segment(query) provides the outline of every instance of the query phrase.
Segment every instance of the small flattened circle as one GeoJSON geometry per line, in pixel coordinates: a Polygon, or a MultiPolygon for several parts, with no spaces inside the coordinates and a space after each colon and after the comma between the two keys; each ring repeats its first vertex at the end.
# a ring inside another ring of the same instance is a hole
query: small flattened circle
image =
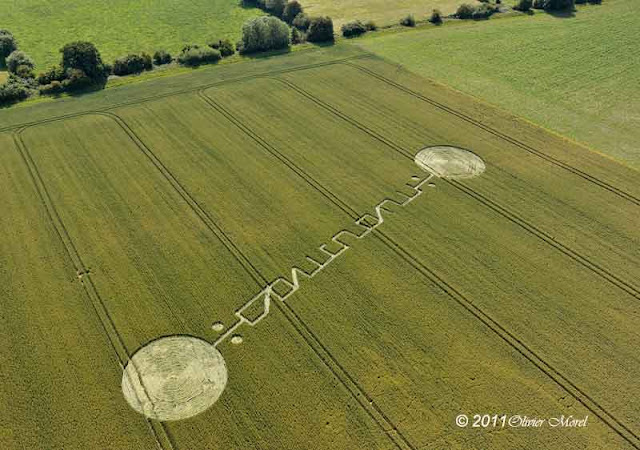
{"type": "Polygon", "coordinates": [[[436,146],[426,148],[417,153],[415,157],[415,162],[420,168],[441,178],[449,178],[453,179],[474,177],[483,173],[486,168],[484,161],[477,155],[467,150],[449,146],[436,146]]]}

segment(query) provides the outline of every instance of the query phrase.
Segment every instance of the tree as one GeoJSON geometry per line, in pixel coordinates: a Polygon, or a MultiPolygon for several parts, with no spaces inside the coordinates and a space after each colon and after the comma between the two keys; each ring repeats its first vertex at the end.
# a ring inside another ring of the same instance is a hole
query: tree
{"type": "Polygon", "coordinates": [[[438,9],[434,9],[428,21],[435,25],[439,25],[443,23],[442,14],[438,9]]]}
{"type": "Polygon", "coordinates": [[[66,69],[75,69],[80,70],[95,83],[105,83],[108,75],[108,69],[102,61],[100,54],[93,43],[81,41],[77,41],[65,45],[61,50],[62,55],[62,66],[66,69]]]}
{"type": "Polygon", "coordinates": [[[292,25],[300,30],[305,31],[307,31],[310,25],[310,19],[308,15],[304,13],[299,13],[294,19],[292,23],[292,25]]]}
{"type": "Polygon", "coordinates": [[[575,5],[575,0],[534,0],[533,7],[537,9],[543,9],[546,11],[560,11],[569,9],[573,9],[575,5]]]}
{"type": "Polygon", "coordinates": [[[140,73],[146,70],[152,70],[152,60],[151,56],[145,53],[139,54],[132,54],[116,59],[113,65],[113,72],[115,75],[122,76],[136,73],[140,73]]]}
{"type": "Polygon", "coordinates": [[[575,0],[545,0],[543,8],[547,11],[558,11],[570,9],[573,9],[575,5],[575,0]]]}
{"type": "Polygon", "coordinates": [[[271,14],[279,18],[283,17],[283,13],[286,6],[286,0],[265,0],[265,10],[271,14]]]}
{"type": "Polygon", "coordinates": [[[359,36],[367,32],[367,29],[361,21],[357,20],[355,21],[349,22],[342,25],[341,30],[343,36],[348,38],[355,37],[359,36]]]}
{"type": "Polygon", "coordinates": [[[296,0],[292,0],[287,3],[284,9],[282,16],[283,20],[289,24],[292,24],[294,20],[299,14],[303,13],[303,8],[300,3],[296,0]]]}
{"type": "Polygon", "coordinates": [[[222,57],[227,57],[233,55],[235,52],[235,47],[233,43],[228,39],[217,39],[210,41],[207,45],[210,47],[220,51],[222,57]]]}
{"type": "Polygon", "coordinates": [[[522,12],[526,12],[530,11],[533,5],[533,0],[519,0],[517,4],[512,8],[514,9],[522,12]]]}
{"type": "Polygon", "coordinates": [[[376,31],[378,28],[377,24],[372,20],[368,20],[365,24],[365,29],[366,27],[367,31],[376,31]]]}
{"type": "Polygon", "coordinates": [[[411,14],[408,15],[400,20],[400,24],[403,26],[411,27],[415,27],[416,23],[414,16],[411,14]]]}
{"type": "Polygon", "coordinates": [[[8,30],[0,29],[0,63],[4,63],[6,58],[13,52],[18,48],[16,39],[8,30]]]}
{"type": "Polygon", "coordinates": [[[65,71],[62,67],[58,66],[52,66],[47,71],[43,72],[38,75],[37,80],[40,85],[47,85],[55,81],[60,82],[64,80],[66,75],[65,71]]]}
{"type": "Polygon", "coordinates": [[[291,30],[291,44],[296,45],[300,44],[304,42],[304,34],[298,29],[294,27],[291,30]]]}
{"type": "Polygon", "coordinates": [[[29,96],[29,87],[25,81],[20,79],[14,75],[10,75],[8,81],[4,84],[0,85],[0,105],[4,105],[16,102],[17,101],[25,99],[29,96]]]}
{"type": "Polygon", "coordinates": [[[181,53],[177,58],[177,61],[181,64],[189,66],[198,66],[202,64],[214,63],[220,60],[222,56],[219,50],[207,46],[201,47],[197,45],[190,45],[185,47],[181,53]]]}
{"type": "Polygon", "coordinates": [[[69,68],[66,72],[66,78],[62,82],[62,88],[67,91],[73,92],[85,89],[95,84],[95,81],[90,77],[81,69],[69,68]]]}
{"type": "Polygon", "coordinates": [[[308,32],[307,37],[307,41],[312,42],[329,42],[334,40],[334,36],[333,23],[331,17],[315,17],[311,18],[308,32]]]}
{"type": "Polygon", "coordinates": [[[225,39],[220,41],[219,49],[218,49],[220,52],[222,57],[227,57],[233,55],[235,52],[235,47],[233,43],[228,39],[225,39]]]}
{"type": "Polygon", "coordinates": [[[153,57],[153,60],[156,65],[162,65],[170,63],[172,61],[172,57],[171,54],[164,50],[158,50],[154,53],[153,57]]]}
{"type": "Polygon", "coordinates": [[[248,21],[243,25],[242,46],[242,52],[248,53],[288,48],[290,43],[289,27],[282,21],[276,17],[262,16],[248,21]]]}
{"type": "Polygon", "coordinates": [[[473,5],[467,4],[463,4],[458,7],[458,8],[455,14],[456,17],[460,19],[470,19],[472,18],[475,11],[475,7],[473,5]]]}
{"type": "Polygon", "coordinates": [[[14,50],[6,59],[7,70],[11,73],[17,74],[19,69],[24,74],[26,70],[32,71],[34,69],[35,65],[30,57],[24,52],[19,50],[14,50]]]}
{"type": "Polygon", "coordinates": [[[472,15],[472,19],[488,19],[492,15],[498,11],[498,7],[487,3],[483,3],[476,7],[472,15]]]}

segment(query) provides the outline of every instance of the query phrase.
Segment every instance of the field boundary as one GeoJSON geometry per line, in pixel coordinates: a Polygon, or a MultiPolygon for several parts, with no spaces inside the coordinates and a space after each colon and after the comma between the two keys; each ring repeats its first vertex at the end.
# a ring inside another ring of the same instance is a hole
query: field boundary
{"type": "Polygon", "coordinates": [[[356,64],[346,61],[338,63],[354,68],[375,78],[424,102],[428,103],[437,108],[461,119],[483,130],[528,152],[545,160],[611,192],[620,197],[640,207],[640,198],[628,193],[573,166],[532,147],[479,121],[474,118],[432,99],[409,88],[401,84],[395,82],[369,69],[356,64]]]}
{"type": "MultiPolygon", "coordinates": [[[[532,350],[494,319],[467,299],[441,277],[437,275],[407,251],[381,231],[375,229],[374,234],[378,235],[381,242],[403,259],[414,267],[424,276],[471,313],[504,341],[528,360],[561,388],[603,421],[609,428],[634,447],[640,448],[640,439],[623,423],[596,402],[587,394],[532,350]]],[[[358,214],[325,187],[320,185],[328,194],[323,194],[336,199],[336,204],[354,219],[358,219],[358,214]]],[[[300,176],[305,176],[303,170],[290,161],[288,162],[294,166],[293,170],[300,176]]],[[[311,178],[306,181],[313,186],[319,183],[311,178]]],[[[242,130],[247,128],[239,120],[234,118],[242,125],[242,130]]],[[[375,137],[375,133],[369,130],[368,134],[375,137]]],[[[247,129],[249,133],[256,134],[251,130],[247,129]]],[[[407,156],[401,148],[402,155],[407,156]]],[[[214,101],[208,97],[210,101],[214,101]]]]}
{"type": "MultiPolygon", "coordinates": [[[[443,180],[486,206],[526,231],[542,240],[549,245],[553,247],[607,281],[640,301],[640,289],[616,275],[572,249],[510,210],[458,181],[445,179],[443,180]]],[[[345,120],[375,139],[389,147],[412,162],[415,156],[407,152],[404,148],[372,130],[301,88],[288,80],[278,79],[301,95],[333,114],[345,120]]]]}
{"type": "Polygon", "coordinates": [[[184,89],[180,89],[170,92],[153,96],[149,96],[134,100],[116,103],[100,108],[57,116],[30,122],[25,122],[18,124],[4,127],[0,127],[0,133],[37,125],[103,112],[122,107],[135,105],[175,96],[192,93],[205,89],[250,80],[254,78],[269,75],[276,75],[282,73],[288,73],[337,64],[355,59],[372,58],[373,56],[368,53],[364,53],[358,55],[317,63],[297,66],[292,68],[273,70],[250,75],[207,83],[184,89]]]}
{"type": "MultiPolygon", "coordinates": [[[[21,135],[29,126],[20,129],[13,133],[13,138],[18,152],[27,168],[29,175],[49,219],[68,256],[76,270],[76,275],[100,323],[119,364],[120,369],[124,370],[126,364],[130,357],[123,339],[119,333],[111,316],[91,277],[90,273],[83,261],[49,194],[45,184],[31,155],[21,135]]],[[[157,446],[162,450],[172,450],[176,448],[171,436],[163,423],[144,418],[157,446]]]]}

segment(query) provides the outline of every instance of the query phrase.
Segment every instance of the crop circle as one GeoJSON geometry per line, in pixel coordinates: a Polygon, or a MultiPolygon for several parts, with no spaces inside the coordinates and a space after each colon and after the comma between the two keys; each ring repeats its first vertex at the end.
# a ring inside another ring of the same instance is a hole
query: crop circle
{"type": "Polygon", "coordinates": [[[125,367],[122,379],[122,390],[126,400],[133,409],[149,418],[164,421],[185,419],[196,415],[206,410],[216,402],[226,386],[228,375],[224,359],[218,350],[208,342],[189,336],[171,336],[156,340],[139,349],[132,357],[125,367]]]}
{"type": "Polygon", "coordinates": [[[462,178],[469,178],[477,176],[483,173],[486,167],[484,161],[477,155],[467,150],[449,146],[437,146],[426,148],[417,153],[415,157],[415,163],[422,169],[438,177],[455,179],[462,178]]]}

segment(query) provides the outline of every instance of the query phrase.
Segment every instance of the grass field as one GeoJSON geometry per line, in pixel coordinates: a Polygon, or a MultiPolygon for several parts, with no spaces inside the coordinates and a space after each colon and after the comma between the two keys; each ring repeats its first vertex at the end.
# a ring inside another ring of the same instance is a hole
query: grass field
{"type": "Polygon", "coordinates": [[[117,448],[244,448],[639,448],[637,381],[639,330],[640,233],[634,225],[640,205],[639,173],[346,45],[117,88],[56,102],[0,111],[0,185],[7,210],[0,223],[9,232],[0,239],[0,278],[8,323],[1,335],[3,358],[13,368],[1,382],[3,422],[0,446],[86,448],[105,441],[117,448]],[[160,336],[189,335],[216,343],[228,366],[229,381],[218,403],[198,416],[172,423],[146,419],[128,407],[120,390],[122,368],[139,348],[160,336]],[[467,181],[431,178],[432,187],[416,181],[427,176],[412,160],[422,147],[445,144],[471,149],[486,162],[486,173],[467,181]],[[454,419],[460,414],[522,414],[530,417],[589,416],[588,427],[568,430],[563,428],[483,430],[457,427],[454,419]],[[234,312],[276,279],[291,278],[292,266],[311,271],[307,257],[326,262],[283,301],[274,296],[254,326],[242,321],[236,330],[234,312]],[[353,222],[378,211],[385,219],[360,238],[345,237],[349,250],[337,250],[335,237],[364,231],[353,222]],[[384,199],[398,199],[421,190],[408,205],[374,210],[384,199]],[[244,339],[241,345],[222,338],[230,328],[244,339]],[[329,241],[333,259],[318,249],[329,241]]]}
{"type": "Polygon", "coordinates": [[[444,83],[564,135],[573,138],[636,168],[640,168],[640,154],[637,144],[640,138],[640,105],[630,100],[639,96],[640,52],[629,30],[640,28],[636,5],[634,0],[610,0],[599,6],[579,6],[575,17],[561,18],[538,12],[534,15],[498,20],[471,22],[463,26],[430,28],[413,32],[390,35],[359,41],[368,50],[400,64],[416,73],[444,83]]]}
{"type": "Polygon", "coordinates": [[[64,44],[77,40],[88,40],[96,44],[104,59],[109,62],[129,52],[151,52],[160,49],[177,52],[187,43],[204,43],[213,37],[227,37],[235,41],[240,37],[242,24],[248,19],[263,13],[258,10],[241,8],[236,0],[189,0],[178,3],[170,0],[160,0],[136,2],[117,0],[105,3],[88,0],[66,0],[59,2],[48,0],[0,0],[0,9],[4,12],[0,18],[0,27],[11,30],[18,41],[21,49],[33,57],[39,69],[44,69],[59,62],[60,58],[59,50],[64,44]]]}
{"type": "MultiPolygon", "coordinates": [[[[383,0],[352,0],[348,1],[332,0],[308,0],[302,3],[306,12],[315,15],[329,15],[338,27],[344,23],[353,20],[373,20],[380,26],[398,24],[401,18],[405,17],[409,14],[413,14],[418,19],[424,19],[430,15],[434,9],[438,9],[445,14],[453,14],[461,2],[457,0],[429,0],[425,1],[411,0],[402,0],[394,2],[383,0]]],[[[474,4],[475,0],[471,0],[466,3],[474,4]]]]}

